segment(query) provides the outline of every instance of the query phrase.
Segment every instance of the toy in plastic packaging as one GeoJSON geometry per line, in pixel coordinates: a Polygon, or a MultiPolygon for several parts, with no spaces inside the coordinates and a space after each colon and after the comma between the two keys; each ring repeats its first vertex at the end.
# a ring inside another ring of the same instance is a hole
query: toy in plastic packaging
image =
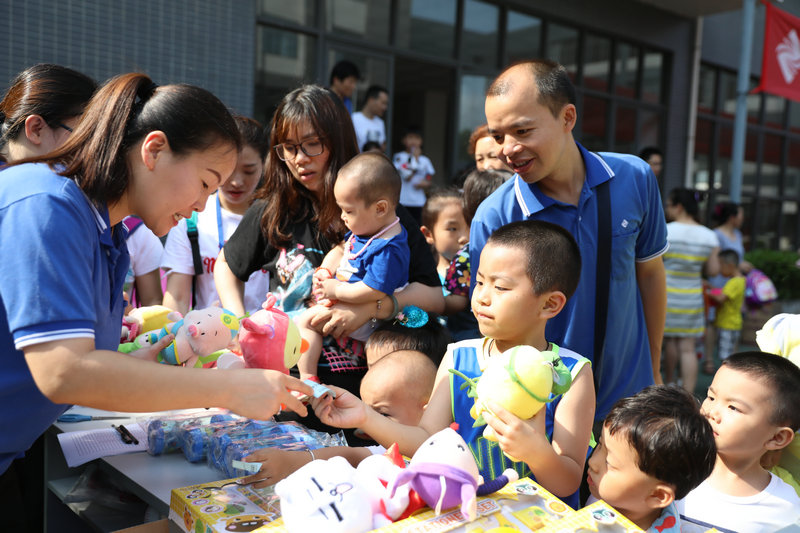
{"type": "Polygon", "coordinates": [[[141,424],[146,429],[148,440],[147,451],[153,455],[178,452],[182,449],[181,432],[184,428],[195,427],[231,420],[242,419],[237,416],[221,410],[206,410],[193,413],[174,413],[145,419],[141,424]]]}

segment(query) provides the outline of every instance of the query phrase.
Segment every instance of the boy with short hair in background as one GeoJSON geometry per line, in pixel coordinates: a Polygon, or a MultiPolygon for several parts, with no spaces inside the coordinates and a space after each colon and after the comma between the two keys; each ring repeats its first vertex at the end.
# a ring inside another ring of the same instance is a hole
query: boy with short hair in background
{"type": "Polygon", "coordinates": [[[426,192],[432,183],[432,177],[435,172],[432,162],[422,152],[423,137],[419,128],[413,126],[408,128],[401,142],[406,150],[394,154],[393,163],[402,178],[402,185],[399,203],[404,206],[420,224],[421,220],[422,209],[426,201],[426,192]]]}
{"type": "Polygon", "coordinates": [[[701,413],[696,398],[681,388],[654,384],[632,396],[618,400],[607,415],[598,445],[588,462],[587,480],[591,494],[596,499],[602,499],[644,530],[655,533],[678,533],[681,526],[674,501],[683,497],[708,477],[714,467],[716,450],[713,434],[709,423],[701,413]]]}
{"type": "Polygon", "coordinates": [[[726,249],[719,252],[718,257],[720,265],[720,274],[728,279],[721,290],[712,290],[709,296],[718,305],[714,323],[718,333],[717,346],[719,359],[724,360],[737,351],[742,327],[742,307],[744,302],[746,285],[745,278],[739,269],[739,255],[735,250],[726,249]]]}
{"type": "Polygon", "coordinates": [[[800,425],[800,368],[785,358],[763,352],[753,351],[734,354],[724,361],[715,375],[701,410],[711,424],[717,448],[717,457],[714,469],[709,478],[676,504],[682,520],[682,533],[704,532],[713,526],[724,532],[752,533],[777,530],[800,521],[800,498],[788,484],[762,467],[760,461],[766,452],[785,448],[793,439],[800,425]]]}

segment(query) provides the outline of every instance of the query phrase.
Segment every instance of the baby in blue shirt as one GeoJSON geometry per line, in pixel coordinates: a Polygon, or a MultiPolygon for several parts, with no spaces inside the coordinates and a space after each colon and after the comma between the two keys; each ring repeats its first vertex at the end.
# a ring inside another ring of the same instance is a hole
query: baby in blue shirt
{"type": "MultiPolygon", "coordinates": [[[[313,293],[317,303],[306,311],[296,320],[302,337],[308,344],[297,365],[302,379],[315,378],[322,345],[322,335],[319,329],[311,326],[313,319],[333,301],[352,303],[380,302],[407,284],[410,253],[407,241],[408,236],[395,212],[399,200],[401,179],[393,165],[382,153],[365,152],[355,157],[340,169],[334,187],[334,197],[342,212],[342,218],[349,231],[345,236],[345,240],[328,253],[314,275],[313,293]]],[[[379,323],[373,319],[351,334],[354,339],[365,340],[379,323]]]]}

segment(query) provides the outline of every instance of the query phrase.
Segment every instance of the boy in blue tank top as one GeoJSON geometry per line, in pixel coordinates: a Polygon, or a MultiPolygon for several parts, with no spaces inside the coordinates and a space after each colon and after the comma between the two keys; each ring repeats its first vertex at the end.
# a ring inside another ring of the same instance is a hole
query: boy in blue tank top
{"type": "Polygon", "coordinates": [[[343,428],[360,427],[384,447],[397,442],[402,453],[410,457],[428,437],[455,422],[459,424],[459,432],[469,445],[484,480],[494,479],[508,467],[533,478],[545,488],[575,508],[578,504],[577,495],[588,450],[595,405],[593,379],[589,361],[576,353],[548,342],[545,337],[546,321],[558,314],[578,284],[581,262],[577,244],[569,232],[556,224],[530,220],[512,223],[495,230],[483,248],[472,299],[472,308],[484,338],[463,341],[450,345],[438,371],[431,399],[418,426],[406,426],[385,418],[347,391],[336,388],[336,399],[326,396],[313,402],[316,414],[326,424],[343,428]],[[528,345],[538,349],[555,351],[572,373],[572,387],[559,398],[555,398],[530,420],[522,420],[499,406],[489,404],[493,413],[483,412],[487,427],[473,428],[469,411],[474,402],[461,387],[464,380],[448,371],[453,368],[471,378],[480,375],[491,358],[517,345],[528,345]],[[486,440],[483,435],[484,430],[494,433],[497,442],[486,440]]]}

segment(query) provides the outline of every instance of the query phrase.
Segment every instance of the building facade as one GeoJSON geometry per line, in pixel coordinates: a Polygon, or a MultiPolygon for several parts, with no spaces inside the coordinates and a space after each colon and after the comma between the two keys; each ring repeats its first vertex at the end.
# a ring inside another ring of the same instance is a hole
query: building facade
{"type": "MultiPolygon", "coordinates": [[[[330,68],[341,58],[355,62],[362,73],[354,103],[357,109],[369,84],[387,86],[391,101],[386,116],[390,152],[398,150],[403,131],[412,125],[422,129],[425,151],[437,168],[436,181],[446,185],[470,164],[465,143],[472,129],[483,122],[483,94],[490,80],[508,63],[529,57],[547,57],[566,65],[577,89],[579,119],[574,136],[589,149],[637,153],[645,146],[659,146],[666,156],[660,184],[664,193],[679,185],[707,190],[710,198],[703,206],[703,221],[708,223],[708,206],[728,198],[736,80],[741,30],[741,0],[604,0],[327,0],[0,0],[6,52],[0,54],[0,88],[18,71],[36,62],[55,62],[80,70],[99,80],[130,70],[145,70],[157,83],[184,82],[198,84],[212,91],[236,111],[267,122],[282,95],[303,82],[327,85],[330,68]]],[[[800,245],[800,104],[776,96],[755,94],[748,97],[748,124],[742,195],[746,216],[745,232],[748,247],[795,249],[800,245]]],[[[757,6],[751,76],[755,87],[760,68],[764,7],[757,6]]],[[[800,0],[786,0],[778,6],[800,16],[800,0]]]]}

